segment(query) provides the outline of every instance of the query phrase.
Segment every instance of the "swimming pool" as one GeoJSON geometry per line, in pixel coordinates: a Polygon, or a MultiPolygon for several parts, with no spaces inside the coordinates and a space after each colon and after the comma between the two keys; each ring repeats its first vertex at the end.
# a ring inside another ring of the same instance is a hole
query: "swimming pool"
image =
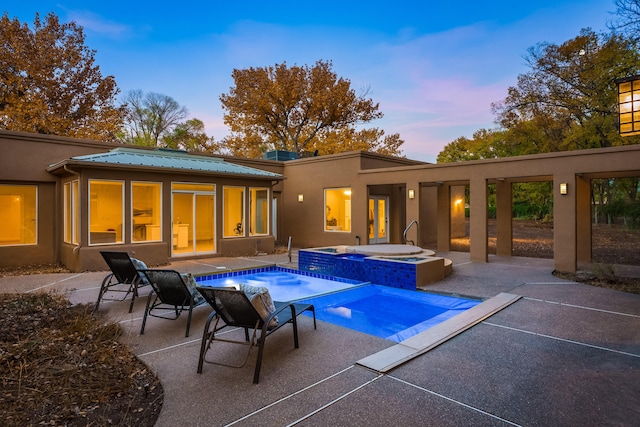
{"type": "Polygon", "coordinates": [[[267,287],[274,300],[281,301],[298,301],[314,304],[317,318],[324,321],[396,342],[401,342],[480,303],[480,301],[395,288],[277,267],[272,267],[215,274],[195,277],[200,286],[229,286],[243,283],[267,287]]]}

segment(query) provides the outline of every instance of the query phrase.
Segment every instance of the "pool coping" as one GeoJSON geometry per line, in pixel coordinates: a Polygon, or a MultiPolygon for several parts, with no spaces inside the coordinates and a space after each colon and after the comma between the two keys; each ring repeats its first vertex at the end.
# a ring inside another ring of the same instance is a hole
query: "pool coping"
{"type": "Polygon", "coordinates": [[[523,296],[507,293],[501,293],[487,300],[446,321],[432,327],[402,342],[366,357],[357,361],[356,364],[380,373],[385,373],[408,361],[429,351],[503,309],[519,300],[523,296]]]}

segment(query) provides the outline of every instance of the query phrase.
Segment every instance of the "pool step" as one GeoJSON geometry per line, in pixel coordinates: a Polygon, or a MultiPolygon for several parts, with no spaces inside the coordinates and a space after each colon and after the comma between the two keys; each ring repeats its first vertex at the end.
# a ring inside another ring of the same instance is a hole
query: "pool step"
{"type": "Polygon", "coordinates": [[[506,293],[501,293],[496,296],[450,319],[431,328],[400,343],[357,361],[357,364],[381,373],[385,373],[414,358],[429,351],[517,301],[522,296],[506,293]]]}

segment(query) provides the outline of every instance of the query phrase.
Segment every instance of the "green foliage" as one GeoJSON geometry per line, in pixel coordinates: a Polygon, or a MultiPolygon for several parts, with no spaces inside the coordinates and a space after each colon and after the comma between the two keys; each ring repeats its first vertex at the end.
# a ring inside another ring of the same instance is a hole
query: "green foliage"
{"type": "Polygon", "coordinates": [[[221,145],[215,142],[214,138],[206,135],[203,121],[194,118],[182,123],[177,124],[173,130],[163,136],[161,145],[168,148],[185,150],[191,152],[217,153],[221,153],[222,149],[221,145]]]}

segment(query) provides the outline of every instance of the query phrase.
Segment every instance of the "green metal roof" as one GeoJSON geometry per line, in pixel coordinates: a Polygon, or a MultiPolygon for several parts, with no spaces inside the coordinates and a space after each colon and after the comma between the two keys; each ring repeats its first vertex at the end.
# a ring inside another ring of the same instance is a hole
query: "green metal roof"
{"type": "Polygon", "coordinates": [[[48,170],[55,169],[65,164],[93,164],[156,168],[219,174],[241,175],[262,178],[283,179],[282,175],[275,173],[228,162],[219,158],[195,155],[182,151],[165,149],[147,150],[119,147],[108,152],[74,157],[50,166],[48,170]]]}

